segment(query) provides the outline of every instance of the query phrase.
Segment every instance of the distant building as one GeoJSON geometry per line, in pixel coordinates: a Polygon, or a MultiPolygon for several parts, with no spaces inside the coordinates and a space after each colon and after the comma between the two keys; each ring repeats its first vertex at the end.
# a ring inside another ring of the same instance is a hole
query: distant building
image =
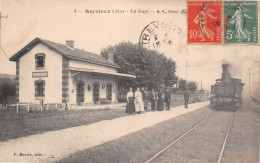
{"type": "Polygon", "coordinates": [[[28,44],[9,59],[16,62],[16,88],[17,102],[22,103],[39,103],[39,99],[43,99],[45,103],[64,103],[68,102],[72,105],[82,105],[106,103],[117,103],[117,78],[136,78],[132,75],[119,73],[117,71],[120,67],[113,62],[113,53],[109,53],[108,59],[103,58],[102,56],[74,48],[74,41],[66,41],[66,45],[38,38],[36,38],[28,44]]]}

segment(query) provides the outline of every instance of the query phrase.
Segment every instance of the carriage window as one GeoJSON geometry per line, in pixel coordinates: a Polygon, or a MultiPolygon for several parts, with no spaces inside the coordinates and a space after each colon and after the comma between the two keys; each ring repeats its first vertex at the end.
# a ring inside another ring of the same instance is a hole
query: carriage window
{"type": "Polygon", "coordinates": [[[45,67],[45,54],[36,54],[35,57],[35,68],[38,69],[44,69],[45,67]]]}

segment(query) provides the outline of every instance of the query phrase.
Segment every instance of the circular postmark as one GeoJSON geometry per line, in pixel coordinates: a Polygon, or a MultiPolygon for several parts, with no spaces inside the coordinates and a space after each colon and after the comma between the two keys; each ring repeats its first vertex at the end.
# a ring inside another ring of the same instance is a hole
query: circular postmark
{"type": "Polygon", "coordinates": [[[140,46],[142,46],[146,48],[150,48],[155,49],[160,48],[163,46],[168,46],[173,45],[177,42],[179,42],[179,37],[181,36],[182,32],[181,28],[176,25],[175,25],[168,23],[158,21],[154,21],[146,26],[143,30],[140,36],[139,41],[140,46]]]}

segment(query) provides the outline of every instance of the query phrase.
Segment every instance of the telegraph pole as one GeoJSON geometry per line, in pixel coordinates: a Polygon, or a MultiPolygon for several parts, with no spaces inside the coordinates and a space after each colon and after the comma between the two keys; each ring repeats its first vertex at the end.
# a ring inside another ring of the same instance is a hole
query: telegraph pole
{"type": "Polygon", "coordinates": [[[257,87],[257,92],[259,100],[260,100],[260,61],[257,61],[258,65],[258,74],[257,87]]]}
{"type": "Polygon", "coordinates": [[[249,97],[250,95],[250,68],[248,68],[248,71],[249,75],[248,79],[249,85],[248,83],[249,87],[249,97]]]}
{"type": "Polygon", "coordinates": [[[186,60],[186,82],[187,80],[187,58],[186,60]]]}

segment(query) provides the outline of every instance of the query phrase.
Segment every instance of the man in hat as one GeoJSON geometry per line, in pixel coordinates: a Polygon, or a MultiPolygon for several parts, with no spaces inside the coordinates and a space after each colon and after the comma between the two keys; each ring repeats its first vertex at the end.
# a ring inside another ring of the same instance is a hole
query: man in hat
{"type": "Polygon", "coordinates": [[[170,110],[171,94],[170,90],[171,89],[167,88],[165,94],[165,100],[166,106],[166,110],[170,110]]]}
{"type": "Polygon", "coordinates": [[[191,96],[188,91],[187,88],[184,93],[185,109],[186,108],[188,108],[188,103],[190,95],[191,96]]]}

